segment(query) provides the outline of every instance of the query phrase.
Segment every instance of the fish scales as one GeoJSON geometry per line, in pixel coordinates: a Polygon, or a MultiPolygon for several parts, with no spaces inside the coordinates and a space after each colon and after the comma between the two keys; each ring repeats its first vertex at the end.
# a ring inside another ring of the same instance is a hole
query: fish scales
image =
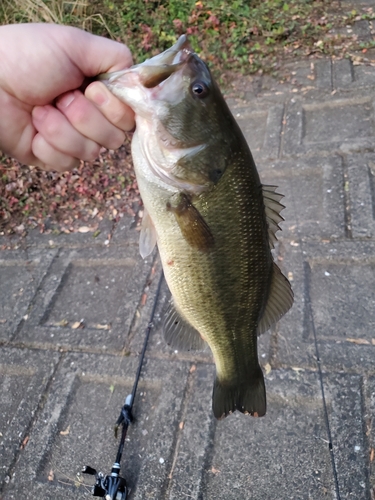
{"type": "Polygon", "coordinates": [[[283,206],[278,203],[281,197],[272,186],[262,186],[249,148],[208,69],[182,37],[174,47],[143,64],[117,74],[103,76],[108,87],[135,110],[137,127],[132,142],[132,151],[137,179],[145,210],[140,243],[141,255],[148,255],[157,241],[165,275],[173,300],[167,313],[164,327],[167,343],[178,348],[200,348],[207,341],[217,366],[213,394],[213,410],[216,417],[221,418],[236,410],[260,417],[267,411],[264,381],[257,354],[257,334],[267,329],[292,306],[293,296],[289,283],[273,261],[271,250],[283,206]]]}

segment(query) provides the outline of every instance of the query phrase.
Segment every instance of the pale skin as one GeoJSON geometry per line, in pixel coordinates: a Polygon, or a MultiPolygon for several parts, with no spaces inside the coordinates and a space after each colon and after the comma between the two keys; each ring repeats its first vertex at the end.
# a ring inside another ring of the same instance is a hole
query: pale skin
{"type": "Polygon", "coordinates": [[[63,171],[78,167],[80,160],[91,161],[98,157],[101,147],[116,149],[123,143],[126,132],[134,128],[134,112],[120,101],[100,82],[90,83],[83,92],[80,88],[86,79],[102,73],[116,71],[129,67],[133,63],[129,49],[124,45],[102,37],[95,36],[75,28],[50,24],[24,24],[0,26],[0,150],[26,164],[40,167],[46,170],[63,171]]]}

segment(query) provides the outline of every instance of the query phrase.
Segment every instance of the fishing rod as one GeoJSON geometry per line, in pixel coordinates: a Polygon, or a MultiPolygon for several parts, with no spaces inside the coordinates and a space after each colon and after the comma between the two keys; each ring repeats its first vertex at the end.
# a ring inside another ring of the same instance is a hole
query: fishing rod
{"type": "Polygon", "coordinates": [[[91,491],[93,496],[105,498],[105,500],[127,500],[129,492],[125,478],[120,476],[121,463],[127,431],[129,426],[134,420],[132,410],[139,380],[150,334],[153,327],[153,322],[164,276],[162,270],[158,285],[149,322],[147,327],[142,351],[140,355],[138,366],[131,394],[126,397],[125,401],[115,425],[114,432],[117,439],[118,429],[122,426],[120,442],[118,448],[116,458],[109,475],[106,475],[89,466],[83,466],[82,473],[95,476],[96,481],[91,491]]]}

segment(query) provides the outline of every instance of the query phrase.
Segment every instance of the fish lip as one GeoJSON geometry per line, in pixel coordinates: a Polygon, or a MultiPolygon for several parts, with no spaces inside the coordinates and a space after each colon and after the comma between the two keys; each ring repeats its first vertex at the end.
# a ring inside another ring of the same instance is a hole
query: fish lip
{"type": "MultiPolygon", "coordinates": [[[[169,67],[170,74],[171,74],[180,69],[194,52],[186,35],[181,35],[175,44],[164,52],[149,59],[140,64],[135,65],[129,68],[115,72],[109,73],[104,73],[97,76],[97,80],[110,84],[127,74],[138,74],[141,78],[141,82],[143,84],[141,74],[151,72],[156,76],[158,74],[158,70],[161,72],[169,67]]],[[[158,82],[158,84],[167,79],[169,75],[167,75],[164,79],[158,82]]],[[[146,75],[143,80],[147,80],[146,75]]],[[[153,85],[151,87],[155,87],[158,85],[153,85]]]]}

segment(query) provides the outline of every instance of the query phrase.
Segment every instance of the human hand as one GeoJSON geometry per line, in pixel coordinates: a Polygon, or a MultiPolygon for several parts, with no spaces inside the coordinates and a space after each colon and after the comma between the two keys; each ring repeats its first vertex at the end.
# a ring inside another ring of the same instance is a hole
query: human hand
{"type": "Polygon", "coordinates": [[[75,28],[50,24],[22,24],[0,26],[0,150],[16,158],[23,163],[38,166],[47,170],[65,171],[78,166],[80,160],[93,160],[98,156],[101,146],[111,149],[119,148],[124,139],[124,132],[134,128],[134,112],[120,101],[100,82],[92,82],[83,93],[80,88],[86,78],[126,68],[132,64],[131,54],[126,46],[108,39],[96,36],[75,28]]]}

